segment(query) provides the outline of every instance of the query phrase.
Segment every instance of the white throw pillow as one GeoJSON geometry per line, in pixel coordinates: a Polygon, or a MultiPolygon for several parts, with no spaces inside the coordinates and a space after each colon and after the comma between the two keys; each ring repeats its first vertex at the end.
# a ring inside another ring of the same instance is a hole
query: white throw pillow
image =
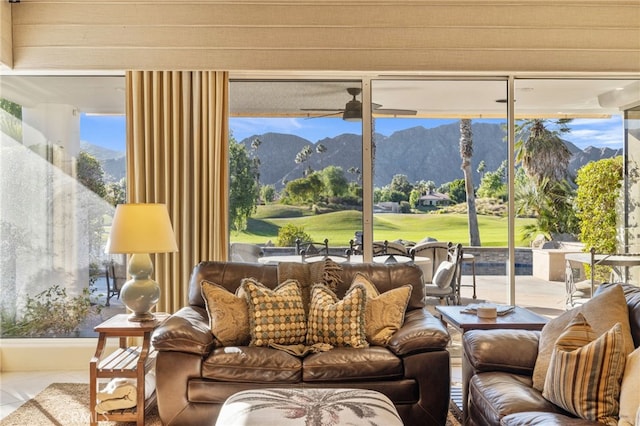
{"type": "Polygon", "coordinates": [[[433,277],[433,283],[442,289],[448,288],[451,284],[452,279],[455,271],[455,264],[449,261],[443,261],[438,267],[433,277]]]}
{"type": "Polygon", "coordinates": [[[640,347],[634,350],[627,358],[620,391],[619,426],[639,426],[637,417],[640,413],[640,347]]]}

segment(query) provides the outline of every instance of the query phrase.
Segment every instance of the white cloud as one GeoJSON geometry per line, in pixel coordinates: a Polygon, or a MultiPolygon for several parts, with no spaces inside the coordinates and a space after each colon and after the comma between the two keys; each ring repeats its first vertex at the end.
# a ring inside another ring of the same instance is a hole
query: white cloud
{"type": "Polygon", "coordinates": [[[576,119],[570,122],[571,132],[563,136],[580,148],[584,149],[590,146],[599,147],[606,147],[614,149],[620,149],[623,145],[624,136],[622,119],[619,117],[614,117],[610,119],[576,119]]]}
{"type": "Polygon", "coordinates": [[[233,130],[233,135],[238,141],[256,134],[262,134],[271,132],[280,133],[287,133],[296,134],[298,130],[302,128],[298,118],[282,118],[278,119],[264,118],[230,118],[230,126],[233,130]]]}

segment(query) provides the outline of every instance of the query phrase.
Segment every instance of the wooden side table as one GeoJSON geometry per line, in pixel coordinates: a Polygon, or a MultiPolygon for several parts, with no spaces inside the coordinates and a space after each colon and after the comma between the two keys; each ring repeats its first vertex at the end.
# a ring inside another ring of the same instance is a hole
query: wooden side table
{"type": "Polygon", "coordinates": [[[145,376],[153,366],[156,354],[150,343],[152,331],[170,315],[166,313],[155,313],[154,321],[138,322],[128,321],[128,314],[118,314],[100,324],[93,329],[99,333],[96,351],[90,362],[90,401],[89,406],[91,419],[90,426],[97,426],[98,421],[135,421],[138,426],[144,426],[145,411],[155,403],[156,399],[155,392],[149,399],[145,400],[145,376]],[[137,398],[137,406],[130,409],[116,410],[103,414],[98,414],[95,410],[97,404],[98,378],[131,378],[136,379],[137,398]],[[103,352],[108,338],[119,338],[119,348],[103,358],[103,352]],[[142,346],[127,346],[128,337],[142,337],[142,346]]]}

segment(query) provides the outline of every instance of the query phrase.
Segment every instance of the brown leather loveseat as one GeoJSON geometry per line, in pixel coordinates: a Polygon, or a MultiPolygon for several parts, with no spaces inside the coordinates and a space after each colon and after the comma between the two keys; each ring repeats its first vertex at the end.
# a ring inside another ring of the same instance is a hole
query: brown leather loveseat
{"type": "MultiPolygon", "coordinates": [[[[463,335],[464,356],[463,361],[463,383],[464,415],[466,425],[543,425],[547,426],[588,425],[600,425],[595,421],[578,418],[544,398],[542,392],[534,387],[534,379],[539,350],[545,343],[541,337],[541,332],[521,330],[472,330],[463,335]]],[[[634,347],[640,347],[640,288],[629,284],[621,284],[622,291],[615,288],[620,284],[602,284],[594,296],[603,295],[606,291],[611,298],[617,292],[624,295],[619,306],[605,304],[599,315],[593,310],[601,308],[590,308],[592,317],[602,319],[620,312],[620,316],[628,314],[630,331],[634,347]]],[[[577,314],[576,307],[574,310],[563,314],[559,319],[577,314]]]]}
{"type": "Polygon", "coordinates": [[[164,425],[214,425],[223,402],[233,394],[242,390],[272,387],[292,387],[361,388],[379,391],[392,399],[405,425],[445,425],[450,395],[450,359],[446,348],[450,337],[443,325],[423,307],[422,271],[414,265],[342,264],[336,296],[343,298],[356,272],[361,272],[375,284],[380,294],[402,285],[411,284],[412,290],[406,310],[404,324],[391,338],[386,347],[374,346],[363,348],[336,347],[328,351],[310,354],[300,358],[281,350],[268,347],[245,346],[221,347],[210,331],[208,314],[201,292],[201,282],[206,279],[235,293],[243,278],[251,277],[273,289],[283,280],[279,275],[280,265],[225,262],[202,262],[194,268],[189,284],[189,306],[182,308],[154,331],[152,342],[158,352],[156,364],[156,388],[159,414],[164,425]]]}

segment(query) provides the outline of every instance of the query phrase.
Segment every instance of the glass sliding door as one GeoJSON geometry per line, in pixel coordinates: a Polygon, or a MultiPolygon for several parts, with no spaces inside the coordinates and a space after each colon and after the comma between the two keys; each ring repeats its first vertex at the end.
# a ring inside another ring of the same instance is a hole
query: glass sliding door
{"type": "MultiPolygon", "coordinates": [[[[503,276],[507,273],[504,261],[508,235],[507,208],[507,149],[506,134],[507,112],[506,104],[507,90],[506,80],[459,80],[377,79],[372,81],[373,202],[373,241],[391,242],[409,247],[428,241],[450,242],[463,245],[465,253],[476,261],[476,272],[503,276]]],[[[463,264],[463,285],[471,284],[471,264],[463,264]]],[[[464,296],[472,296],[472,289],[463,288],[464,296]]],[[[518,240],[518,244],[525,245],[525,241],[518,240]]],[[[428,282],[432,274],[426,273],[428,282]]],[[[518,225],[524,226],[526,220],[518,225]]]]}
{"type": "Polygon", "coordinates": [[[362,91],[360,81],[282,80],[237,80],[230,83],[230,151],[231,157],[230,180],[230,260],[272,262],[297,259],[296,239],[303,243],[314,242],[319,250],[326,238],[331,253],[344,254],[350,243],[362,229],[362,91]]]}
{"type": "MultiPolygon", "coordinates": [[[[532,276],[564,286],[565,274],[564,253],[589,250],[592,246],[598,252],[605,253],[626,252],[630,249],[628,236],[638,227],[632,216],[633,192],[627,192],[625,201],[625,167],[629,170],[633,169],[632,160],[637,152],[637,128],[633,130],[633,112],[629,111],[626,123],[624,119],[624,106],[630,102],[640,102],[639,83],[632,80],[598,79],[515,79],[516,154],[515,197],[517,215],[532,217],[534,222],[527,228],[524,236],[532,245],[532,276]],[[626,166],[624,160],[625,150],[627,161],[626,166]]],[[[596,280],[611,280],[611,270],[597,268],[596,280]]],[[[577,280],[586,278],[584,268],[580,266],[574,271],[577,280]]],[[[637,182],[627,176],[627,191],[637,188],[637,182]]],[[[526,287],[517,283],[516,294],[526,295],[526,287]]]]}

